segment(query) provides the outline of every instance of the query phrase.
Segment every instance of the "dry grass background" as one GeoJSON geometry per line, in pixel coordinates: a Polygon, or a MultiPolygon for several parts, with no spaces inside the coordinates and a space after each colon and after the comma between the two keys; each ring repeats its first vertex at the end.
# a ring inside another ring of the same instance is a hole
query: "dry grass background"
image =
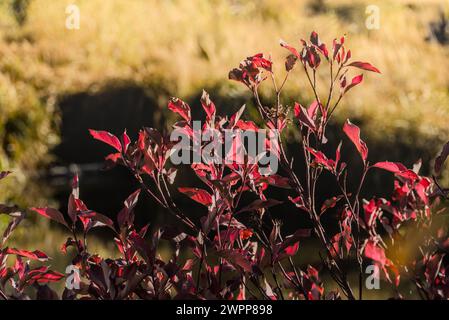
{"type": "MultiPolygon", "coordinates": [[[[281,76],[286,52],[277,44],[280,38],[298,45],[297,39],[307,37],[312,30],[317,31],[324,42],[331,42],[333,38],[345,34],[354,58],[369,61],[382,70],[382,75],[370,74],[366,76],[364,86],[352,90],[338,112],[339,121],[349,116],[362,124],[363,135],[371,141],[393,145],[398,142],[415,146],[433,155],[449,137],[449,47],[426,41],[429,23],[436,20],[440,9],[449,14],[449,0],[433,0],[325,1],[322,10],[312,10],[312,0],[166,0],[31,0],[26,23],[20,28],[9,11],[9,1],[0,2],[0,169],[16,169],[15,178],[3,184],[1,199],[9,199],[25,191],[26,173],[47,158],[48,148],[58,143],[58,97],[79,92],[95,92],[119,82],[132,82],[147,89],[159,101],[159,107],[163,108],[169,95],[184,97],[194,96],[203,88],[217,88],[216,95],[237,96],[244,94],[244,88],[227,80],[227,73],[245,57],[261,51],[272,55],[281,76]],[[380,30],[368,30],[365,26],[365,7],[371,4],[379,5],[381,15],[380,30]],[[81,23],[79,31],[65,29],[66,6],[73,3],[80,7],[81,23]]],[[[285,96],[289,100],[309,101],[305,78],[300,70],[295,70],[296,76],[287,84],[285,96]]],[[[62,243],[63,235],[57,232],[46,239],[43,247],[54,250],[54,243],[62,243]]],[[[40,234],[38,226],[29,225],[26,232],[40,234]]],[[[32,245],[19,236],[18,244],[32,245]]],[[[270,96],[268,88],[264,88],[265,98],[270,96]]],[[[100,244],[99,250],[110,250],[100,244]]]]}
{"type": "MultiPolygon", "coordinates": [[[[32,0],[25,25],[20,29],[7,11],[7,0],[0,8],[1,25],[0,32],[0,88],[2,117],[25,110],[45,108],[45,115],[53,115],[55,98],[64,94],[98,90],[116,81],[131,81],[157,93],[161,87],[160,106],[165,105],[167,94],[185,97],[197,94],[203,87],[218,87],[225,96],[242,93],[244,89],[226,80],[227,72],[244,57],[257,52],[271,53],[282,73],[282,60],[287,53],[277,44],[280,38],[295,44],[300,37],[307,37],[311,30],[316,30],[324,40],[329,42],[335,37],[346,34],[354,57],[370,61],[382,70],[382,76],[368,75],[363,87],[354,90],[345,102],[340,114],[342,118],[348,116],[363,120],[366,135],[381,139],[392,140],[398,130],[412,134],[409,142],[427,144],[431,140],[445,141],[449,135],[447,123],[449,107],[449,48],[425,40],[428,34],[428,23],[437,19],[440,8],[448,11],[449,1],[416,0],[346,1],[326,1],[323,11],[315,12],[311,9],[312,0],[241,0],[225,1],[175,0],[167,1],[145,0],[69,0],[32,0]],[[78,4],[81,14],[81,30],[65,29],[66,6],[71,3],[78,4]],[[379,6],[381,17],[380,30],[367,30],[365,26],[365,7],[373,3],[379,6]]],[[[296,80],[289,82],[287,94],[291,99],[308,100],[305,79],[298,69],[296,80]]],[[[28,120],[43,123],[34,135],[55,144],[57,136],[49,138],[48,119],[39,119],[37,111],[35,118],[28,120]]],[[[29,150],[13,142],[10,147],[14,152],[27,154],[29,150]]],[[[407,139],[407,135],[402,134],[400,139],[407,139]]]]}

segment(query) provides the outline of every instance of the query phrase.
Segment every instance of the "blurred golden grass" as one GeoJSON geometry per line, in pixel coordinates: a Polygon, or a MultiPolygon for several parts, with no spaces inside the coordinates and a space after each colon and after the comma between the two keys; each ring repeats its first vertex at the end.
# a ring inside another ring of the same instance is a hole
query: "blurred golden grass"
{"type": "MultiPolygon", "coordinates": [[[[364,85],[351,93],[342,107],[341,116],[364,119],[365,134],[377,138],[392,137],[397,129],[416,133],[411,139],[414,143],[425,143],[436,138],[441,142],[449,137],[446,123],[449,106],[449,48],[425,41],[428,31],[428,23],[436,19],[440,8],[448,10],[449,1],[400,1],[384,0],[375,2],[380,8],[381,19],[380,30],[367,30],[365,26],[365,8],[371,1],[327,1],[327,9],[321,13],[312,13],[306,0],[221,1],[180,0],[176,1],[136,0],[88,0],[68,1],[34,0],[31,4],[27,23],[21,31],[12,22],[2,30],[3,38],[0,51],[4,60],[9,61],[6,71],[9,81],[21,79],[38,91],[38,97],[97,89],[116,80],[132,81],[149,88],[163,88],[170,94],[184,97],[194,95],[204,87],[219,86],[227,94],[240,93],[244,89],[226,80],[227,72],[246,56],[259,52],[272,54],[281,75],[286,52],[277,44],[280,37],[292,43],[316,30],[326,42],[345,33],[348,37],[348,46],[353,49],[354,58],[370,61],[382,70],[382,76],[368,74],[364,85]],[[76,3],[81,11],[81,26],[79,30],[65,29],[66,5],[76,3]]],[[[286,94],[293,99],[308,99],[305,80],[299,69],[296,80],[290,81],[286,94]]]]}

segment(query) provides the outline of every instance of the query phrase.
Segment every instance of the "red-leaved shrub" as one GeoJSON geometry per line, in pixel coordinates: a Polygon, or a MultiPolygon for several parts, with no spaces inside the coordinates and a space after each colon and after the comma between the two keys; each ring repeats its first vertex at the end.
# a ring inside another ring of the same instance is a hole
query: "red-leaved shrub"
{"type": "MultiPolygon", "coordinates": [[[[279,166],[278,172],[266,174],[262,167],[246,158],[243,162],[220,163],[199,161],[191,164],[191,168],[202,184],[202,188],[187,186],[172,188],[178,168],[169,161],[177,142],[153,128],[143,128],[133,143],[125,131],[120,138],[107,132],[90,130],[92,137],[109,145],[115,151],[105,158],[109,168],[116,165],[126,166],[141,187],[128,197],[114,221],[88,208],[79,197],[78,178],[73,179],[73,191],[68,200],[67,216],[53,208],[31,208],[36,212],[63,225],[71,235],[61,248],[65,252],[74,252],[73,265],[79,269],[80,281],[78,288],[65,288],[62,299],[308,299],[362,299],[365,288],[365,267],[372,264],[380,271],[377,275],[392,285],[397,299],[402,297],[399,287],[401,280],[413,283],[417,297],[428,299],[449,298],[448,259],[449,239],[444,228],[435,228],[433,224],[438,212],[439,199],[446,197],[448,190],[441,187],[435,178],[420,176],[418,164],[411,168],[395,162],[370,163],[368,149],[358,127],[347,119],[342,129],[346,137],[331,154],[325,151],[328,124],[343,97],[363,80],[363,74],[350,77],[349,73],[356,70],[381,72],[368,62],[353,61],[351,51],[345,47],[345,38],[334,40],[330,48],[320,41],[314,31],[309,41],[301,40],[302,48],[298,49],[282,41],[280,45],[289,51],[285,64],[285,76],[280,83],[275,75],[273,62],[261,53],[248,57],[229,73],[229,78],[242,83],[251,91],[263,125],[241,119],[245,107],[229,117],[217,116],[216,107],[206,92],[200,97],[205,116],[201,130],[213,129],[224,134],[227,130],[256,131],[268,129],[276,133],[274,142],[262,141],[275,156],[279,166]],[[148,226],[136,230],[133,212],[141,192],[145,192],[165,210],[179,220],[180,224],[157,228],[148,235],[148,226]],[[281,101],[281,92],[289,76],[296,69],[303,69],[315,99],[308,107],[299,103],[289,106],[281,101]],[[113,231],[120,258],[112,259],[89,253],[85,235],[96,227],[107,227],[113,231]],[[367,176],[380,170],[389,171],[394,177],[394,191],[388,199],[377,197],[362,200],[360,194],[367,176]],[[308,217],[312,229],[302,228],[291,234],[284,234],[281,221],[271,219],[270,208],[283,202],[290,203],[291,210],[308,217]],[[306,237],[316,237],[321,246],[321,263],[317,265],[298,265],[295,258],[301,251],[301,240],[306,237]],[[295,126],[302,137],[296,144],[303,156],[301,169],[288,154],[283,137],[288,126],[295,126]],[[198,221],[176,204],[174,193],[180,193],[203,206],[205,215],[198,221]],[[342,159],[342,144],[351,144],[361,159],[362,168],[353,171],[342,159]],[[330,199],[321,201],[317,189],[323,176],[333,177],[338,188],[330,199]],[[321,68],[329,68],[328,94],[320,98],[317,88],[317,73],[321,68]],[[259,85],[265,81],[271,81],[275,99],[274,105],[266,105],[259,96],[259,85]],[[158,253],[160,239],[168,240],[172,245],[171,257],[165,262],[158,253]],[[323,225],[322,218],[331,208],[339,213],[332,230],[323,225]],[[273,199],[268,196],[270,188],[284,188],[291,195],[286,199],[273,199]],[[357,184],[348,184],[348,172],[361,172],[357,184]],[[335,283],[322,283],[318,272],[327,273],[335,283]],[[407,258],[402,257],[407,243],[415,244],[407,258]],[[351,270],[356,270],[357,280],[348,277],[351,270]],[[240,201],[251,196],[253,201],[244,205],[240,201]]],[[[24,216],[16,207],[2,206],[2,211],[13,218],[4,235],[0,252],[0,295],[5,299],[26,299],[30,293],[24,289],[32,287],[37,289],[36,298],[50,299],[59,297],[45,283],[61,280],[64,275],[49,270],[46,266],[31,268],[27,260],[47,261],[48,257],[40,251],[27,251],[5,247],[8,237],[24,216]],[[9,256],[15,257],[14,264],[6,264],[9,256]]],[[[195,136],[190,106],[179,98],[171,98],[167,107],[181,118],[173,127],[182,132],[193,142],[195,136]]],[[[437,175],[449,153],[448,145],[434,163],[437,175]]],[[[232,138],[232,151],[244,144],[237,135],[232,138]]],[[[197,147],[200,151],[208,146],[208,142],[202,142],[197,147]]]]}

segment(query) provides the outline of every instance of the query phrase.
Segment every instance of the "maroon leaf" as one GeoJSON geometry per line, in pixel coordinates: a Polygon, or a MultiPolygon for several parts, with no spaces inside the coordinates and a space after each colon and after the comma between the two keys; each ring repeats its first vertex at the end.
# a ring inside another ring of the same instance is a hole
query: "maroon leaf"
{"type": "Polygon", "coordinates": [[[45,207],[43,208],[32,208],[30,209],[34,211],[45,217],[55,221],[69,228],[69,227],[63,216],[61,212],[56,209],[45,207]]]}
{"type": "Polygon", "coordinates": [[[32,280],[34,280],[40,283],[59,282],[58,281],[65,277],[64,275],[58,272],[49,270],[44,273],[38,274],[32,277],[32,280]]]}
{"type": "Polygon", "coordinates": [[[251,211],[268,208],[282,203],[283,202],[275,199],[271,199],[265,200],[257,199],[247,206],[238,211],[238,213],[246,212],[251,211]]]}
{"type": "Polygon", "coordinates": [[[0,174],[0,180],[6,177],[10,174],[11,174],[11,171],[1,171],[0,174]]]}
{"type": "MultiPolygon", "coordinates": [[[[12,217],[12,219],[8,224],[8,225],[4,231],[2,240],[0,246],[4,245],[13,232],[25,217],[25,214],[19,211],[20,212],[12,212],[8,214],[12,217]]],[[[0,262],[1,260],[1,253],[0,255],[0,262]]]]}
{"type": "Polygon", "coordinates": [[[298,59],[294,54],[289,54],[291,55],[288,55],[285,61],[285,67],[286,71],[291,71],[295,66],[298,59]]]}
{"type": "Polygon", "coordinates": [[[206,206],[208,206],[212,204],[212,197],[207,191],[203,189],[186,187],[180,187],[182,188],[178,188],[179,192],[183,193],[195,201],[206,206]]]}
{"type": "Polygon", "coordinates": [[[435,160],[434,168],[435,172],[437,175],[441,173],[441,169],[449,154],[449,142],[447,142],[444,146],[442,150],[435,160]]]}
{"type": "Polygon", "coordinates": [[[369,63],[368,62],[356,61],[351,63],[347,66],[351,66],[368,71],[376,72],[377,73],[381,73],[378,69],[369,63]]]}
{"type": "Polygon", "coordinates": [[[328,51],[326,45],[320,41],[318,34],[314,31],[311,34],[310,39],[311,43],[327,58],[328,58],[328,51]]]}
{"type": "Polygon", "coordinates": [[[325,200],[321,208],[321,214],[322,214],[327,210],[330,208],[336,207],[335,206],[338,202],[339,201],[345,196],[341,195],[338,195],[340,196],[335,196],[329,199],[325,200]]]}
{"type": "Polygon", "coordinates": [[[139,189],[134,192],[125,200],[124,204],[124,208],[119,212],[117,217],[117,221],[120,227],[127,225],[131,225],[133,223],[134,219],[132,212],[138,201],[139,196],[141,191],[141,189],[139,189]]]}
{"type": "Polygon", "coordinates": [[[96,213],[95,211],[93,216],[91,216],[91,220],[94,221],[94,225],[92,227],[106,226],[110,228],[113,228],[113,222],[111,219],[104,215],[97,212],[96,213]]]}
{"type": "Polygon", "coordinates": [[[311,229],[298,229],[294,234],[287,236],[281,244],[279,248],[281,249],[279,250],[284,250],[284,249],[293,245],[297,242],[302,238],[307,238],[311,236],[311,229]]]}
{"type": "Polygon", "coordinates": [[[270,185],[281,188],[290,189],[291,187],[289,178],[280,176],[280,175],[279,175],[276,174],[265,177],[267,178],[266,180],[270,185]]]}
{"type": "Polygon", "coordinates": [[[249,260],[243,255],[243,253],[238,250],[234,249],[235,250],[221,250],[216,253],[221,257],[225,259],[234,266],[242,268],[243,270],[247,272],[251,272],[252,270],[251,264],[249,260]]]}
{"type": "Polygon", "coordinates": [[[48,260],[48,256],[44,253],[41,251],[37,250],[33,251],[23,250],[12,248],[8,248],[6,251],[7,254],[13,254],[19,256],[28,258],[34,260],[44,261],[48,260]]]}
{"type": "Polygon", "coordinates": [[[151,262],[153,255],[151,248],[140,235],[134,231],[130,234],[129,239],[131,244],[135,249],[147,262],[151,262]]]}

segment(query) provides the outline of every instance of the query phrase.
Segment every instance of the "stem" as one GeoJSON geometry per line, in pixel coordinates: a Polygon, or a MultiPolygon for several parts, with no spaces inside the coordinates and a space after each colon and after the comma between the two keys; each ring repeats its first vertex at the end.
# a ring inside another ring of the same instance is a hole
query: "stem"
{"type": "Polygon", "coordinates": [[[274,270],[274,266],[271,271],[272,275],[273,278],[275,282],[279,293],[282,300],[285,300],[280,286],[275,273],[274,270]]]}
{"type": "Polygon", "coordinates": [[[356,255],[359,265],[359,300],[362,300],[363,294],[363,260],[361,256],[360,249],[360,211],[359,196],[368,171],[370,166],[365,162],[363,173],[356,193],[354,203],[353,208],[357,211],[353,213],[358,215],[357,216],[356,224],[357,228],[356,251],[356,255]]]}
{"type": "Polygon", "coordinates": [[[9,300],[5,293],[0,289],[0,296],[5,300],[9,300]]]}

